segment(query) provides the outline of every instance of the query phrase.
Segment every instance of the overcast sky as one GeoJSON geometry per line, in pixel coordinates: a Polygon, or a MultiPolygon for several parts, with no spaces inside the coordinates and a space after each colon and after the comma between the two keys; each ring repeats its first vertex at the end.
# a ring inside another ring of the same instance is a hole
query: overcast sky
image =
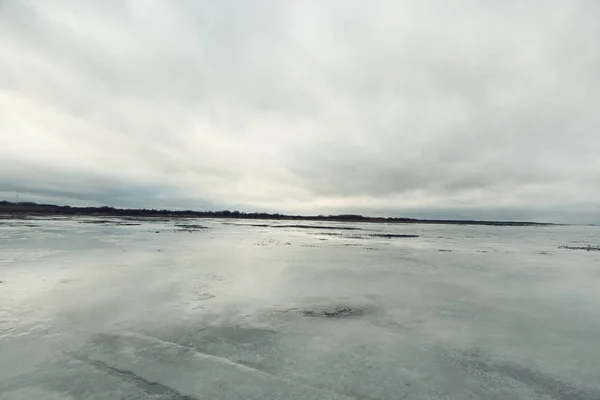
{"type": "Polygon", "coordinates": [[[0,0],[0,197],[13,201],[17,190],[22,200],[135,207],[236,209],[308,214],[353,212],[388,215],[600,221],[600,19],[600,2],[594,0],[484,1],[219,0],[43,1],[0,0]]]}

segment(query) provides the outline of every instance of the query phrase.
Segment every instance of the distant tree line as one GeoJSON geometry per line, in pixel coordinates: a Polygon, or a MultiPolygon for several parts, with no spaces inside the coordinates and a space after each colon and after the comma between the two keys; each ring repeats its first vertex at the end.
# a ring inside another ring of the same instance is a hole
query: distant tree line
{"type": "Polygon", "coordinates": [[[108,206],[94,207],[76,207],[65,205],[40,204],[32,202],[21,202],[17,203],[6,201],[0,201],[0,214],[37,215],[98,216],[127,217],[146,217],[211,218],[252,219],[323,221],[354,222],[379,222],[412,223],[456,224],[493,225],[503,226],[548,225],[528,222],[472,221],[468,220],[430,220],[390,217],[368,217],[353,214],[306,216],[263,213],[250,213],[226,210],[220,211],[167,210],[143,209],[121,209],[108,206]]]}

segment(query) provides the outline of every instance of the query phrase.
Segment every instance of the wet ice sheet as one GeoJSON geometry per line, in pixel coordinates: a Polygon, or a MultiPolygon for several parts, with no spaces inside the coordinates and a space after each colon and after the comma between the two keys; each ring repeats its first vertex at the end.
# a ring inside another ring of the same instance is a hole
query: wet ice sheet
{"type": "Polygon", "coordinates": [[[349,225],[301,223],[192,220],[122,221],[83,219],[0,221],[0,399],[150,399],[291,399],[463,399],[467,398],[600,399],[600,291],[600,253],[558,248],[600,244],[600,229],[592,227],[506,227],[352,224],[353,230],[335,228],[349,225]]]}

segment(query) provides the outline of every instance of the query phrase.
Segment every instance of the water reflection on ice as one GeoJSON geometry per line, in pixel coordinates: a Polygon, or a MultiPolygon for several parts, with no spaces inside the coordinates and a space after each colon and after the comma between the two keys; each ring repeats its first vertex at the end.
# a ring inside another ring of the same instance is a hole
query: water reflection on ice
{"type": "Polygon", "coordinates": [[[600,399],[600,303],[598,254],[558,248],[571,243],[600,244],[599,227],[506,227],[358,224],[339,230],[329,222],[310,229],[311,223],[204,221],[109,221],[86,218],[24,221],[2,220],[0,250],[0,399],[205,399],[463,399],[467,398],[600,399]]]}

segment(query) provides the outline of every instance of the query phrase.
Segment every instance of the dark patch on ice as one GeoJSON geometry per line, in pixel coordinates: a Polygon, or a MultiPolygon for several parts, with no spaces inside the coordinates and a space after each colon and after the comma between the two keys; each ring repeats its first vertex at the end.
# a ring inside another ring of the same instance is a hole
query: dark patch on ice
{"type": "Polygon", "coordinates": [[[600,251],[600,246],[595,245],[579,246],[575,246],[566,245],[562,246],[559,246],[560,249],[577,250],[592,251],[600,251]]]}
{"type": "Polygon", "coordinates": [[[272,225],[264,224],[257,224],[239,223],[228,222],[224,222],[221,224],[228,225],[242,226],[253,227],[269,227],[272,225]]]}
{"type": "Polygon", "coordinates": [[[356,316],[361,316],[364,314],[363,310],[346,307],[335,308],[322,310],[303,310],[301,311],[304,316],[311,317],[338,318],[342,318],[356,316]]]}
{"type": "Polygon", "coordinates": [[[83,221],[78,221],[78,223],[83,224],[108,224],[122,226],[137,226],[142,224],[140,223],[134,222],[130,222],[118,220],[87,220],[83,221]]]}
{"type": "Polygon", "coordinates": [[[223,224],[232,225],[253,227],[272,228],[285,228],[306,229],[329,230],[364,230],[361,228],[355,227],[345,226],[307,225],[300,224],[286,225],[260,224],[233,223],[228,222],[224,222],[223,224]]]}
{"type": "MultiPolygon", "coordinates": [[[[127,217],[120,217],[121,220],[128,221],[141,222],[139,223],[150,222],[162,222],[160,223],[172,222],[175,220],[173,219],[165,218],[149,216],[140,216],[138,217],[131,216],[127,217]]],[[[176,220],[180,220],[182,219],[178,219],[176,220]]]]}
{"type": "Polygon", "coordinates": [[[331,230],[362,230],[362,228],[355,227],[341,226],[335,226],[313,225],[272,225],[269,227],[278,228],[287,228],[308,229],[331,230]]]}
{"type": "Polygon", "coordinates": [[[437,251],[442,252],[452,252],[452,250],[446,249],[440,249],[437,251]]]}
{"type": "Polygon", "coordinates": [[[195,229],[199,230],[204,229],[208,229],[207,227],[202,225],[196,224],[175,224],[175,227],[179,228],[188,229],[195,229]]]}
{"type": "Polygon", "coordinates": [[[363,316],[368,311],[368,307],[361,306],[339,305],[332,305],[320,307],[304,308],[296,310],[300,315],[307,317],[330,318],[346,318],[363,316]]]}
{"type": "Polygon", "coordinates": [[[202,301],[211,299],[216,297],[215,295],[209,292],[201,292],[203,293],[196,292],[194,298],[195,296],[195,300],[202,301]]]}
{"type": "Polygon", "coordinates": [[[376,309],[375,305],[368,301],[364,302],[355,302],[350,299],[341,298],[337,301],[330,299],[332,302],[326,300],[325,298],[319,301],[320,297],[314,299],[310,298],[305,299],[306,302],[287,308],[282,308],[278,307],[269,312],[274,315],[316,318],[329,318],[333,319],[352,318],[356,318],[375,313],[376,309]]]}
{"type": "Polygon", "coordinates": [[[131,383],[140,388],[150,396],[165,396],[170,399],[175,400],[199,400],[195,397],[186,395],[169,386],[153,381],[148,380],[138,375],[131,371],[111,366],[99,360],[93,360],[87,357],[71,354],[72,357],[77,360],[85,363],[112,376],[116,377],[126,382],[131,383]]]}
{"type": "Polygon", "coordinates": [[[279,240],[275,239],[265,239],[260,242],[256,243],[255,242],[255,246],[272,246],[279,245],[281,242],[279,240]]]}
{"type": "Polygon", "coordinates": [[[190,229],[178,228],[180,229],[175,229],[174,232],[185,232],[190,233],[203,231],[205,229],[190,229]]]}
{"type": "MultiPolygon", "coordinates": [[[[221,282],[225,280],[226,276],[222,274],[214,272],[210,272],[203,275],[205,279],[214,281],[218,281],[221,282]]],[[[203,286],[198,287],[201,288],[205,286],[203,286]]]]}
{"type": "Polygon", "coordinates": [[[175,224],[176,229],[173,231],[178,232],[188,232],[188,233],[201,231],[208,230],[209,228],[205,226],[196,224],[175,224]]]}
{"type": "Polygon", "coordinates": [[[385,238],[389,239],[394,238],[418,238],[420,235],[408,234],[397,234],[375,233],[353,234],[346,234],[334,232],[324,232],[317,235],[323,235],[334,236],[352,239],[358,239],[381,238],[385,238]]]}
{"type": "Polygon", "coordinates": [[[370,237],[387,238],[418,238],[419,236],[420,235],[410,234],[368,234],[366,235],[370,237]]]}
{"type": "Polygon", "coordinates": [[[0,225],[3,225],[14,228],[27,227],[37,227],[41,226],[39,224],[21,223],[20,222],[16,223],[12,222],[10,223],[0,222],[0,225]]]}
{"type": "Polygon", "coordinates": [[[443,351],[455,364],[473,374],[480,376],[485,375],[489,378],[496,380],[492,375],[499,375],[503,377],[508,378],[526,385],[541,394],[548,395],[553,398],[559,399],[580,400],[596,400],[600,399],[600,390],[592,388],[580,387],[561,378],[550,375],[537,370],[513,363],[493,361],[486,356],[485,352],[479,349],[473,349],[466,351],[459,351],[448,353],[447,351],[443,351]]]}

